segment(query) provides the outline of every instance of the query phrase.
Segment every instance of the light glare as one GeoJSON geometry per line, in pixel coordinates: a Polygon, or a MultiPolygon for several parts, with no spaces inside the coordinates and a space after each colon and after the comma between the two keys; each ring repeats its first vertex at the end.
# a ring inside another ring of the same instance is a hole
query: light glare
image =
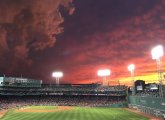
{"type": "Polygon", "coordinates": [[[130,71],[133,71],[135,69],[135,65],[134,64],[130,64],[128,67],[129,72],[130,71]]]}
{"type": "Polygon", "coordinates": [[[111,72],[109,69],[105,69],[103,70],[98,70],[97,74],[99,75],[97,76],[108,76],[112,73],[111,72]]]}
{"type": "Polygon", "coordinates": [[[54,77],[63,77],[63,73],[61,72],[53,72],[52,75],[54,77]]]}
{"type": "Polygon", "coordinates": [[[152,58],[153,59],[158,59],[163,56],[163,47],[160,45],[159,45],[155,47],[151,50],[152,58]]]}

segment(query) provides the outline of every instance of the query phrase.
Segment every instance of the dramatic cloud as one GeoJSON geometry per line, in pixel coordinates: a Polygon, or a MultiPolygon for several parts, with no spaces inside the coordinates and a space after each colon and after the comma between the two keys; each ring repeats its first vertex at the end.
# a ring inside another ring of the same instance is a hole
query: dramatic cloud
{"type": "Polygon", "coordinates": [[[34,51],[43,50],[43,49],[52,47],[56,41],[56,35],[61,34],[59,33],[63,32],[63,27],[59,26],[64,22],[64,19],[61,14],[60,12],[60,8],[62,9],[66,9],[66,12],[67,10],[69,14],[72,14],[74,10],[72,3],[72,0],[13,0],[1,0],[0,3],[0,47],[1,47],[0,51],[0,55],[1,71],[6,72],[13,73],[17,71],[22,66],[22,68],[26,69],[28,68],[24,68],[32,64],[32,60],[29,56],[29,51],[34,51]]]}
{"type": "Polygon", "coordinates": [[[125,78],[128,80],[123,82],[124,84],[128,83],[130,74],[127,69],[127,67],[130,63],[134,63],[136,65],[136,69],[135,74],[137,79],[153,80],[157,81],[155,77],[144,77],[144,78],[140,76],[149,76],[156,73],[156,62],[151,59],[151,48],[158,44],[161,44],[165,46],[165,21],[164,17],[165,7],[165,2],[161,1],[151,1],[147,0],[138,2],[137,1],[133,4],[130,3],[130,0],[124,1],[120,1],[116,2],[112,0],[109,2],[106,0],[104,2],[100,2],[100,4],[94,3],[90,1],[87,6],[84,13],[82,13],[82,8],[76,10],[82,14],[73,16],[76,18],[81,17],[77,24],[76,23],[68,26],[70,29],[74,28],[73,33],[68,31],[68,35],[65,39],[73,44],[66,44],[63,52],[68,54],[63,54],[64,58],[63,60],[59,62],[61,65],[66,66],[68,70],[66,74],[68,76],[64,79],[69,79],[74,83],[94,83],[102,79],[97,77],[97,70],[103,68],[111,68],[112,72],[111,76],[108,78],[111,82],[120,80],[121,82],[125,78]],[[111,5],[117,5],[114,7],[111,5]],[[90,7],[91,4],[94,7],[90,7]],[[111,6],[112,8],[108,8],[111,6]],[[132,5],[132,7],[129,6],[132,5]]]}
{"type": "Polygon", "coordinates": [[[67,15],[73,13],[74,9],[71,1],[67,0],[14,0],[0,0],[0,57],[1,55],[0,61],[1,65],[0,70],[5,73],[12,73],[17,75],[22,73],[28,77],[40,78],[46,81],[53,80],[51,73],[55,70],[60,70],[64,72],[64,76],[61,80],[65,83],[94,83],[99,82],[103,79],[97,76],[97,69],[109,68],[112,72],[111,76],[107,78],[111,84],[118,84],[118,82],[124,84],[131,83],[130,78],[130,74],[126,67],[133,62],[136,66],[136,72],[135,70],[136,79],[143,79],[147,81],[156,80],[156,62],[151,59],[151,54],[150,52],[153,47],[158,44],[165,46],[165,2],[162,0],[96,0],[77,0],[73,2],[76,10],[72,16],[67,15]]]}

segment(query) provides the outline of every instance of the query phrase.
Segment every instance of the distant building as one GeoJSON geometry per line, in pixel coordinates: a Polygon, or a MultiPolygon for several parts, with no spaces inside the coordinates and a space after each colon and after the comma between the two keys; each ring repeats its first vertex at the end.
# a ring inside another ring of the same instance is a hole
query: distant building
{"type": "Polygon", "coordinates": [[[41,87],[42,81],[43,80],[38,80],[25,78],[11,77],[0,77],[0,86],[13,87],[41,87]]]}

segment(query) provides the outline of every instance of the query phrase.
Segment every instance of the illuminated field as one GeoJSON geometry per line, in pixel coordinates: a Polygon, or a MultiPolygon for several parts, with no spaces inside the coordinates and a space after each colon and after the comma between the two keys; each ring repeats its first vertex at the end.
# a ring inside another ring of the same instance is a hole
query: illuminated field
{"type": "Polygon", "coordinates": [[[31,107],[28,107],[21,109],[8,110],[10,111],[4,115],[0,120],[150,120],[147,118],[142,116],[125,110],[121,108],[109,108],[85,107],[66,107],[60,106],[62,107],[47,106],[41,107],[43,106],[35,106],[31,107]]]}

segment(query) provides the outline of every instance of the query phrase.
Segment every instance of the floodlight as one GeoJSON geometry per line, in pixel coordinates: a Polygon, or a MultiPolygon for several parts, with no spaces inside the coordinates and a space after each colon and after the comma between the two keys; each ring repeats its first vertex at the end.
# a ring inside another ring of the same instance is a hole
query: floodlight
{"type": "Polygon", "coordinates": [[[163,56],[163,47],[160,45],[158,45],[151,50],[152,58],[153,59],[158,59],[163,56]]]}
{"type": "Polygon", "coordinates": [[[61,72],[53,72],[52,75],[54,77],[63,77],[63,73],[61,72]]]}
{"type": "Polygon", "coordinates": [[[132,95],[136,94],[135,93],[135,89],[134,80],[134,75],[135,65],[134,64],[130,64],[128,67],[129,72],[130,70],[132,81],[132,87],[133,91],[132,89],[132,95]]]}
{"type": "Polygon", "coordinates": [[[135,69],[135,65],[134,64],[130,64],[128,67],[129,72],[130,71],[133,71],[135,69]]]}
{"type": "Polygon", "coordinates": [[[56,84],[59,85],[59,80],[62,76],[63,78],[63,73],[61,72],[54,72],[51,74],[53,75],[51,76],[56,78],[56,84]]]}
{"type": "Polygon", "coordinates": [[[105,76],[109,76],[111,73],[112,72],[108,69],[104,69],[102,70],[98,70],[97,75],[100,76],[104,77],[105,76]]]}
{"type": "Polygon", "coordinates": [[[108,81],[106,79],[107,76],[110,76],[111,72],[109,69],[102,69],[104,70],[99,70],[97,71],[97,75],[103,78],[103,82],[102,85],[104,86],[108,86],[108,81]]]}
{"type": "Polygon", "coordinates": [[[164,96],[163,85],[163,79],[164,75],[162,70],[163,64],[162,65],[162,60],[161,56],[162,58],[164,53],[163,52],[163,46],[159,45],[158,45],[151,50],[152,58],[152,59],[156,60],[157,66],[158,78],[160,86],[159,87],[159,91],[160,97],[163,97],[164,96]]]}

